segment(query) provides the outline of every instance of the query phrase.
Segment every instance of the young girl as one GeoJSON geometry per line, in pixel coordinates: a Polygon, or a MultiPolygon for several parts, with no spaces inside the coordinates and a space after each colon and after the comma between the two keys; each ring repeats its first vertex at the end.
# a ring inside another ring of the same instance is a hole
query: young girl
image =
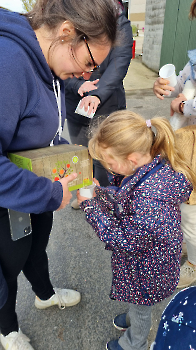
{"type": "Polygon", "coordinates": [[[113,340],[107,343],[106,350],[129,350],[134,349],[147,350],[147,339],[151,324],[151,309],[152,305],[170,296],[176,288],[179,278],[182,235],[180,227],[180,215],[179,204],[187,200],[192,190],[192,184],[196,187],[196,179],[194,174],[187,164],[176,145],[175,136],[168,121],[163,118],[155,118],[145,121],[141,116],[129,111],[119,111],[113,113],[101,123],[89,143],[89,150],[92,157],[101,161],[106,168],[111,174],[111,186],[104,188],[97,186],[94,198],[87,200],[78,194],[78,200],[86,214],[87,220],[92,226],[101,241],[106,242],[106,248],[112,251],[112,266],[113,278],[110,298],[130,303],[130,308],[127,314],[121,314],[114,319],[114,325],[119,329],[127,330],[119,340],[113,340]]]}

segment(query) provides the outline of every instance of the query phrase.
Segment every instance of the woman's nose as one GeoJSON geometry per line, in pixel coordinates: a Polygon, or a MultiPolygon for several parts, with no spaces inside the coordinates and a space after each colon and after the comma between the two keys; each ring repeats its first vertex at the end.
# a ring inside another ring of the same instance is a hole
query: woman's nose
{"type": "Polygon", "coordinates": [[[92,73],[90,72],[84,72],[83,71],[82,76],[85,80],[89,80],[89,78],[90,78],[92,73]]]}

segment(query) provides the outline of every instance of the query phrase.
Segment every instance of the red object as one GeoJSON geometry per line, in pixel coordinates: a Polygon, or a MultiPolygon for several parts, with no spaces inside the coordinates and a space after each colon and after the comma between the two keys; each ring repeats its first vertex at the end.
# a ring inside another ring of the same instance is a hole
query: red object
{"type": "Polygon", "coordinates": [[[136,42],[137,41],[133,40],[132,53],[132,59],[136,58],[135,57],[135,52],[136,42]]]}

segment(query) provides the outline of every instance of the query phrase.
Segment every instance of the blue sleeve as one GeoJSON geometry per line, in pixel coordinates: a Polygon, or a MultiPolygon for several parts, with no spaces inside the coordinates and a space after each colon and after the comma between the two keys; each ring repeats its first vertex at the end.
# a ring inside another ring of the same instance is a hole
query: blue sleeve
{"type": "Polygon", "coordinates": [[[37,213],[56,210],[60,206],[62,199],[62,187],[60,183],[54,183],[46,178],[37,176],[33,173],[27,170],[20,169],[8,160],[7,156],[7,151],[12,140],[12,139],[17,132],[18,123],[21,117],[24,117],[24,114],[27,108],[31,108],[31,101],[28,100],[27,88],[30,83],[28,81],[27,67],[23,66],[23,70],[21,67],[22,62],[20,55],[15,55],[13,58],[8,49],[0,58],[0,74],[1,78],[0,91],[0,167],[1,171],[0,192],[0,206],[23,212],[32,213],[37,213]]]}

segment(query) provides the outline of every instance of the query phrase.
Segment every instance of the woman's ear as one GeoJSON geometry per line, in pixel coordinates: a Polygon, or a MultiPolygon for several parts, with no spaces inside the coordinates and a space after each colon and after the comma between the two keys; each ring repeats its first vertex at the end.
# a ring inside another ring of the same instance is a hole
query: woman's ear
{"type": "Polygon", "coordinates": [[[70,21],[67,20],[63,22],[59,28],[58,33],[59,36],[70,36],[70,38],[73,38],[75,35],[76,34],[75,29],[73,25],[70,21]]]}

